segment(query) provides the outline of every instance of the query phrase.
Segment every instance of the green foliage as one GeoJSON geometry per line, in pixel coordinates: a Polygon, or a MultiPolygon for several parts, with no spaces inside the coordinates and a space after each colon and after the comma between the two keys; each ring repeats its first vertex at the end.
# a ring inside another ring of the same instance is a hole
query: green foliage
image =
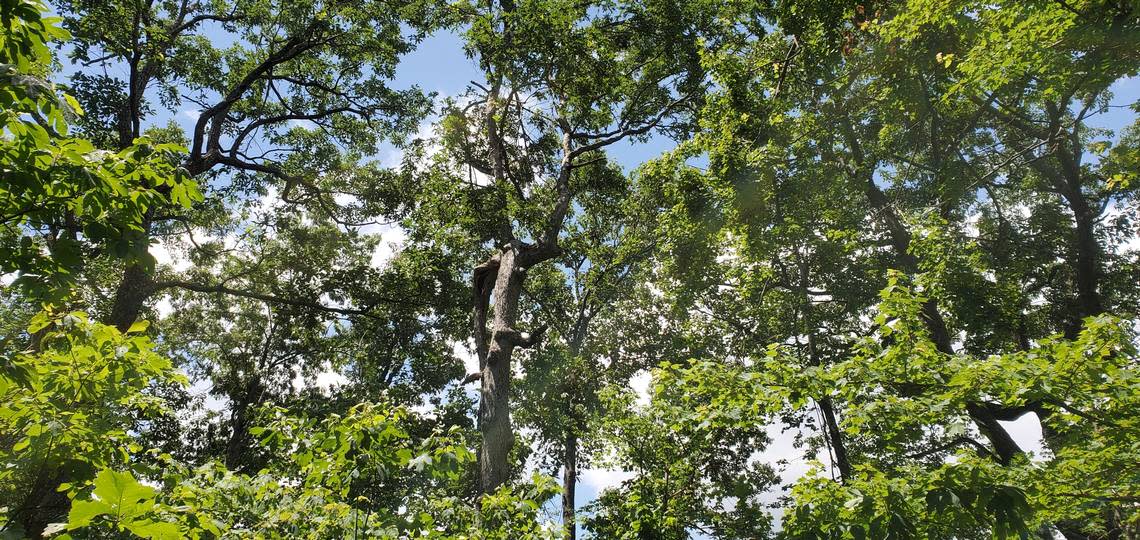
{"type": "Polygon", "coordinates": [[[164,203],[186,208],[201,197],[195,183],[184,178],[178,165],[185,150],[174,144],[156,144],[142,137],[118,152],[99,151],[87,140],[68,136],[68,123],[83,112],[75,100],[44,79],[53,60],[48,45],[70,37],[59,25],[59,18],[41,18],[42,5],[35,1],[5,1],[2,10],[3,30],[0,40],[3,88],[0,92],[0,163],[4,163],[4,181],[0,189],[0,272],[19,273],[16,283],[34,296],[43,296],[48,302],[65,296],[92,252],[103,251],[128,260],[149,260],[142,225],[144,215],[153,207],[164,203]]]}
{"type": "Polygon", "coordinates": [[[0,534],[90,538],[323,538],[554,539],[568,534],[547,514],[560,488],[549,476],[518,477],[521,469],[607,466],[634,474],[590,504],[580,523],[596,538],[1012,539],[1125,540],[1140,535],[1140,364],[1135,317],[1140,308],[1140,261],[1135,250],[1140,164],[1140,127],[1134,120],[1117,134],[1097,127],[1096,115],[1135,113],[1110,94],[1140,72],[1140,5],[1129,1],[909,0],[874,2],[659,0],[440,2],[433,0],[58,1],[54,18],[38,0],[0,0],[0,347],[0,534]],[[443,103],[430,140],[406,140],[433,109],[430,94],[392,84],[400,59],[434,31],[453,32],[485,77],[443,103]],[[682,141],[632,173],[614,163],[615,145],[682,141]],[[477,414],[456,355],[473,334],[483,380],[477,414]],[[1012,421],[1041,425],[1040,448],[1010,437],[1012,421]],[[632,375],[656,365],[648,402],[628,391],[632,375]],[[407,241],[380,265],[379,224],[407,241]],[[374,158],[381,143],[402,146],[402,163],[389,168],[374,158]],[[766,460],[776,431],[794,454],[766,460]],[[791,476],[781,460],[811,463],[808,474],[791,476]],[[147,250],[173,252],[174,265],[157,266],[147,250]],[[131,323],[153,305],[156,324],[131,323]],[[314,382],[328,374],[343,381],[325,389],[314,382]]]}
{"type": "Polygon", "coordinates": [[[402,538],[432,526],[431,517],[417,510],[428,493],[425,483],[420,490],[386,494],[398,502],[399,509],[358,495],[363,482],[387,481],[393,477],[409,475],[443,483],[457,479],[461,465],[472,462],[474,456],[451,435],[443,433],[415,443],[405,431],[408,417],[403,409],[365,403],[354,407],[344,416],[319,419],[291,417],[276,410],[269,425],[252,430],[272,457],[266,467],[255,474],[237,474],[214,463],[164,476],[168,489],[161,496],[171,508],[187,509],[181,518],[191,534],[206,534],[191,527],[218,528],[224,538],[289,537],[320,538],[339,537],[402,538]]]}
{"type": "Polygon", "coordinates": [[[70,477],[59,489],[73,494],[101,468],[125,466],[141,456],[143,448],[137,441],[139,434],[131,432],[137,421],[154,418],[166,411],[165,403],[150,392],[158,384],[186,384],[185,378],[174,372],[169,360],[153,352],[154,344],[143,332],[147,325],[141,322],[125,334],[115,328],[89,321],[85,314],[77,312],[59,316],[42,313],[35,317],[28,331],[36,340],[36,348],[9,355],[6,368],[0,378],[0,432],[7,443],[0,458],[6,465],[0,477],[4,500],[13,511],[28,498],[40,495],[42,479],[64,474],[70,477]]]}
{"type": "Polygon", "coordinates": [[[463,539],[558,538],[557,531],[538,522],[539,508],[558,488],[549,478],[535,477],[533,484],[503,489],[474,505],[435,490],[458,480],[462,469],[474,460],[474,455],[456,439],[456,432],[437,434],[415,443],[405,430],[409,413],[386,405],[365,403],[355,406],[344,416],[318,420],[287,416],[277,411],[268,427],[254,429],[273,457],[268,466],[256,474],[235,473],[214,462],[192,469],[170,462],[162,474],[161,490],[140,484],[129,472],[101,471],[91,484],[90,496],[74,502],[66,527],[67,537],[82,538],[96,536],[100,530],[124,530],[140,538],[360,538],[393,539],[416,538],[463,539]],[[414,488],[386,495],[397,500],[400,506],[389,508],[358,494],[361,481],[410,476],[422,479],[414,488]]]}
{"type": "MultiPolygon", "coordinates": [[[[155,500],[156,490],[149,486],[142,485],[129,473],[120,473],[104,469],[93,480],[92,499],[74,502],[68,517],[67,529],[71,530],[80,529],[90,526],[93,520],[99,519],[114,530],[128,532],[137,537],[151,539],[168,539],[181,538],[179,529],[176,524],[157,521],[150,517],[157,507],[155,500]]],[[[63,534],[59,538],[70,538],[70,534],[63,534]]]]}
{"type": "MultiPolygon", "coordinates": [[[[965,537],[1024,538],[1048,523],[1093,522],[1107,507],[1136,497],[1134,463],[1140,438],[1132,412],[1140,399],[1135,341],[1128,322],[1109,317],[1091,318],[1076,341],[1055,336],[1042,340],[1031,350],[978,358],[965,354],[949,356],[937,351],[920,319],[923,297],[915,293],[903,275],[894,274],[878,308],[875,333],[853,344],[854,355],[823,370],[814,367],[796,368],[796,356],[773,346],[769,360],[731,371],[710,362],[662,370],[659,388],[686,387],[688,399],[710,403],[699,411],[702,430],[746,424],[801,408],[826,397],[843,404],[844,435],[862,450],[852,477],[838,483],[817,461],[814,471],[795,483],[782,534],[789,538],[922,538],[965,537]],[[980,402],[1000,403],[1013,410],[1035,402],[1042,405],[1041,422],[1053,449],[1045,455],[1021,456],[1006,465],[996,462],[971,425],[969,411],[980,402]]],[[[1127,526],[1138,518],[1127,508],[1117,508],[1118,519],[1127,526]]]]}
{"type": "Polygon", "coordinates": [[[769,534],[771,519],[760,496],[776,482],[769,464],[752,461],[748,456],[763,449],[769,441],[763,425],[740,417],[736,423],[714,415],[718,408],[685,400],[679,386],[660,380],[655,383],[655,398],[649,406],[639,408],[630,392],[606,396],[607,416],[601,430],[610,447],[618,450],[607,466],[642,473],[617,488],[608,490],[586,508],[585,526],[598,537],[629,539],[649,538],[686,539],[690,530],[701,530],[725,539],[763,538],[769,534]]]}

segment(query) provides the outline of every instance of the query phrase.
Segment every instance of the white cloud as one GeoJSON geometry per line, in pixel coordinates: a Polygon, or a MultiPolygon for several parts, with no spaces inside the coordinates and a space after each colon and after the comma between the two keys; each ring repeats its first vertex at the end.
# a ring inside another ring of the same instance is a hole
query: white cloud
{"type": "Polygon", "coordinates": [[[297,120],[296,119],[288,121],[290,128],[302,128],[306,130],[313,130],[317,128],[317,124],[312,121],[308,120],[297,120]]]}
{"type": "Polygon", "coordinates": [[[160,299],[155,302],[154,307],[155,310],[159,319],[163,319],[170,315],[173,311],[173,307],[171,301],[170,295],[163,295],[160,299]]]}
{"type": "Polygon", "coordinates": [[[478,356],[473,351],[473,340],[468,339],[466,343],[460,342],[454,342],[452,345],[452,354],[463,362],[465,373],[469,374],[479,372],[478,356]]]}
{"type": "Polygon", "coordinates": [[[323,389],[327,389],[333,386],[338,386],[346,384],[348,380],[345,376],[337,372],[329,370],[318,374],[315,382],[317,386],[323,389]]]}
{"type": "MultiPolygon", "coordinates": [[[[766,431],[771,441],[764,449],[753,456],[750,461],[767,463],[776,468],[782,483],[786,485],[793,483],[803,477],[812,467],[812,460],[804,455],[803,449],[796,447],[795,440],[801,431],[778,422],[767,426],[766,431]]],[[[813,459],[830,466],[830,460],[824,450],[813,459]]],[[[779,494],[775,492],[770,492],[764,496],[774,501],[779,494]]]]}
{"type": "Polygon", "coordinates": [[[652,380],[651,372],[643,370],[634,375],[629,382],[629,386],[637,394],[637,404],[640,406],[647,406],[650,402],[650,387],[652,380]]]}
{"type": "Polygon", "coordinates": [[[210,394],[212,387],[210,380],[198,380],[191,385],[189,389],[190,395],[203,398],[203,407],[209,411],[220,412],[225,411],[228,407],[228,398],[215,396],[210,394]]]}
{"type": "MultiPolygon", "coordinates": [[[[347,377],[333,369],[331,365],[326,362],[324,366],[324,370],[316,375],[312,386],[318,388],[323,392],[327,392],[334,387],[346,384],[348,381],[347,377]]],[[[302,374],[298,373],[294,378],[292,382],[294,389],[300,391],[310,386],[302,374]]]]}
{"type": "Polygon", "coordinates": [[[600,493],[605,489],[619,486],[623,481],[631,479],[635,477],[635,473],[629,471],[610,469],[584,469],[580,471],[580,485],[586,490],[596,493],[600,493]]]}
{"type": "Polygon", "coordinates": [[[376,268],[382,268],[395,256],[406,241],[407,237],[407,233],[404,229],[397,226],[390,225],[381,228],[380,236],[380,240],[372,256],[370,264],[376,268]]]}
{"type": "Polygon", "coordinates": [[[251,207],[251,211],[254,216],[263,216],[267,214],[282,203],[278,188],[274,186],[270,186],[267,190],[265,195],[259,198],[257,202],[251,207]]]}
{"type": "Polygon", "coordinates": [[[1038,417],[1033,413],[1029,413],[1013,421],[999,421],[1022,450],[1032,453],[1036,459],[1041,459],[1048,452],[1044,444],[1042,427],[1038,417]]]}
{"type": "Polygon", "coordinates": [[[181,256],[181,254],[171,249],[163,242],[152,243],[148,247],[148,251],[155,259],[159,265],[171,266],[176,271],[181,272],[191,268],[191,262],[186,258],[181,256]]]}
{"type": "Polygon", "coordinates": [[[346,206],[357,205],[361,202],[358,197],[352,194],[346,193],[336,193],[333,197],[335,203],[340,206],[346,206]]]}

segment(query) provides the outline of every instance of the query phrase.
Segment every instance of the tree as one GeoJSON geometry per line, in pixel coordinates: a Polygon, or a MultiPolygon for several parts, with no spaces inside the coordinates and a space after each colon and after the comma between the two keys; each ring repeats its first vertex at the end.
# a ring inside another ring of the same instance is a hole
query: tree
{"type": "Polygon", "coordinates": [[[480,367],[480,486],[484,493],[492,492],[508,480],[508,457],[514,438],[510,417],[510,388],[514,350],[535,346],[546,327],[537,320],[529,333],[520,328],[519,305],[530,269],[558,257],[561,237],[577,194],[592,190],[598,171],[605,170],[603,150],[616,142],[641,137],[679,121],[698,95],[703,81],[692,43],[705,21],[697,11],[673,12],[674,4],[585,4],[546,1],[468,6],[467,46],[485,74],[486,82],[471,87],[465,104],[451,107],[442,123],[446,157],[477,181],[465,181],[458,174],[444,175],[462,212],[433,223],[446,229],[460,218],[473,226],[468,239],[489,255],[471,271],[474,294],[473,336],[480,367]]]}
{"type": "MultiPolygon", "coordinates": [[[[414,3],[354,2],[273,4],[265,2],[133,2],[65,3],[59,8],[75,39],[69,57],[84,66],[122,67],[128,80],[81,74],[71,83],[93,101],[88,107],[108,115],[97,124],[102,130],[114,126],[114,135],[101,135],[121,149],[140,136],[151,113],[154,92],[163,107],[175,111],[185,103],[198,108],[194,129],[183,135],[190,150],[181,165],[192,177],[227,178],[231,189],[274,183],[283,200],[306,204],[328,215],[347,219],[333,200],[334,193],[361,190],[361,177],[370,178],[375,168],[357,166],[355,156],[372,154],[378,140],[411,130],[428,105],[419,90],[397,91],[384,85],[400,55],[408,51],[433,16],[431,5],[414,3]],[[206,24],[225,34],[230,46],[220,47],[203,32],[206,24]],[[255,155],[254,143],[271,149],[255,155]]],[[[146,265],[127,264],[105,320],[121,328],[129,327],[156,288],[146,265]]],[[[179,213],[151,211],[144,217],[144,241],[156,224],[181,218],[179,213]]]]}
{"type": "MultiPolygon", "coordinates": [[[[5,2],[0,8],[5,79],[3,96],[6,121],[0,143],[4,182],[0,197],[3,201],[4,230],[2,247],[3,271],[12,273],[26,299],[47,309],[32,318],[25,332],[22,312],[13,310],[12,333],[5,335],[2,382],[4,399],[3,438],[11,443],[4,462],[10,465],[4,474],[6,511],[3,527],[37,536],[67,502],[60,488],[68,479],[84,477],[92,468],[128,458],[126,430],[135,415],[151,417],[161,406],[143,392],[152,384],[177,381],[166,360],[152,353],[150,341],[89,322],[81,312],[55,316],[55,307],[72,301],[75,277],[91,254],[101,252],[129,260],[139,260],[146,244],[137,241],[145,213],[154,205],[186,206],[197,198],[196,185],[179,176],[173,158],[180,150],[174,145],[154,145],[140,138],[118,153],[100,153],[86,140],[67,137],[69,116],[82,113],[73,99],[43,80],[50,61],[49,41],[68,37],[54,19],[42,18],[43,5],[32,2],[5,2]]],[[[132,334],[146,328],[143,324],[129,328],[132,334]]]]}
{"type": "Polygon", "coordinates": [[[517,423],[534,431],[539,460],[555,472],[562,468],[562,521],[571,540],[576,537],[575,496],[579,470],[588,466],[599,445],[595,424],[602,413],[601,391],[611,385],[625,386],[638,369],[650,367],[612,355],[607,330],[622,313],[620,299],[638,279],[652,250],[652,239],[645,236],[648,228],[640,225],[632,208],[627,177],[613,165],[610,171],[598,170],[594,191],[581,194],[561,240],[562,252],[553,264],[531,271],[527,302],[522,308],[532,320],[551,321],[543,340],[523,362],[523,375],[517,386],[517,423]]]}
{"type": "Polygon", "coordinates": [[[87,140],[69,136],[69,122],[84,113],[74,98],[61,92],[46,79],[52,58],[48,45],[68,36],[55,19],[41,17],[42,6],[36,2],[11,1],[2,5],[3,35],[4,95],[0,97],[5,119],[0,154],[4,167],[4,184],[0,189],[3,221],[2,272],[18,274],[13,284],[22,287],[30,298],[57,303],[67,298],[87,258],[102,252],[130,260],[144,259],[145,245],[139,237],[143,215],[158,205],[186,206],[198,198],[196,183],[186,181],[176,168],[180,148],[170,144],[153,144],[147,139],[132,140],[117,152],[100,152],[87,140]]]}
{"type": "MultiPolygon", "coordinates": [[[[740,378],[775,377],[754,391],[718,387],[723,378],[709,369],[678,383],[729,401],[739,392],[752,396],[732,414],[767,411],[761,422],[781,418],[812,427],[826,455],[837,475],[834,480],[818,475],[798,483],[797,502],[787,515],[813,517],[791,522],[788,535],[847,537],[1019,534],[1043,525],[1074,539],[1126,535],[1128,511],[1116,508],[1110,496],[1085,501],[1094,510],[1075,519],[1044,510],[1068,505],[1058,500],[1035,499],[1035,489],[1009,479],[1024,463],[1024,451],[1001,423],[1032,413],[1041,419],[1050,451],[1059,456],[1084,443],[1059,435],[1069,429],[1052,423],[1057,406],[984,389],[951,404],[924,401],[943,389],[951,374],[925,371],[952,358],[1032,354],[1063,366],[1065,356],[1035,348],[1061,332],[1075,348],[1105,322],[1086,319],[1109,306],[1126,314],[1135,309],[1134,296],[1105,284],[1134,272],[1134,265],[1114,246],[1116,234],[1081,221],[1086,210],[1098,217],[1111,204],[1132,204],[1128,189],[1102,192],[1093,179],[1107,180],[1106,162],[1077,166],[1065,187],[1042,176],[1095,144],[1081,134],[1087,117],[1106,105],[1094,98],[1115,79],[1136,70],[1129,53],[1110,68],[1093,68],[1099,56],[1116,50],[1136,15],[1127,8],[1009,3],[992,5],[899,3],[854,8],[838,16],[827,11],[785,12],[776,31],[742,36],[729,47],[707,53],[719,87],[703,112],[707,133],[659,164],[664,201],[667,248],[674,261],[686,257],[661,284],[688,313],[710,313],[701,323],[727,345],[694,358],[721,358],[719,369],[742,367],[740,378]],[[986,499],[973,498],[955,511],[979,512],[948,525],[954,533],[939,533],[911,515],[926,495],[933,511],[946,510],[948,497],[931,479],[967,474],[986,499]],[[899,315],[891,268],[916,277],[917,291],[906,304],[914,329],[877,328],[865,314],[876,300],[869,292],[887,286],[880,325],[899,315]],[[848,497],[846,510],[823,510],[819,499],[872,489],[881,515],[858,514],[849,528],[837,527],[847,510],[863,512],[864,499],[848,497]],[[843,367],[876,363],[882,359],[857,345],[871,333],[893,370],[888,380],[855,380],[843,367]],[[1050,106],[1058,135],[1026,140],[1029,131],[1010,136],[1011,117],[1048,126],[1050,106]],[[944,463],[950,450],[965,445],[984,456],[958,468],[944,463]],[[1038,56],[1023,36],[1055,35],[1059,45],[1038,56]],[[837,370],[835,387],[793,376],[798,369],[824,380],[837,370]],[[707,151],[708,170],[686,166],[684,159],[707,151]],[[793,352],[768,363],[766,342],[793,352]],[[991,44],[1019,33],[1000,54],[991,44]],[[889,421],[871,403],[899,411],[889,421]],[[1100,210],[1080,208],[1090,200],[1100,200],[1100,210]],[[909,332],[923,336],[920,343],[903,337],[909,332]],[[929,353],[931,360],[919,364],[915,356],[929,353]]],[[[1097,344],[1112,350],[1105,373],[1134,362],[1125,337],[1097,344]]]]}
{"type": "Polygon", "coordinates": [[[1140,12],[1134,2],[1079,0],[886,0],[870,3],[673,0],[442,2],[429,1],[63,0],[54,19],[31,0],[0,0],[0,441],[0,535],[164,538],[327,537],[495,539],[614,538],[1046,538],[1126,540],[1140,536],[1137,314],[1140,302],[1137,238],[1140,108],[1112,95],[1140,73],[1140,12]],[[434,31],[431,47],[459,44],[480,74],[460,93],[436,101],[396,71],[409,52],[434,31]],[[576,509],[579,470],[600,465],[632,476],[576,509]],[[626,171],[629,156],[662,147],[660,156],[626,171]],[[562,492],[561,527],[544,507],[562,492]],[[649,370],[649,396],[633,389],[649,370]],[[562,485],[529,469],[562,473],[562,485]],[[461,383],[464,346],[473,365],[461,383]]]}

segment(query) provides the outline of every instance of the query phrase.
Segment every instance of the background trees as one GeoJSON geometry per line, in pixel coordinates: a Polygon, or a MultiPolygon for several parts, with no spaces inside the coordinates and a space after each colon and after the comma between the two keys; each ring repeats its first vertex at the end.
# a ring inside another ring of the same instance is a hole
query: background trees
{"type": "Polygon", "coordinates": [[[1115,207],[1128,208],[1125,227],[1134,234],[1135,196],[1129,189],[1107,188],[1109,159],[1085,157],[1129,146],[1127,134],[1117,140],[1087,122],[1109,110],[1108,84],[1137,70],[1130,53],[1110,53],[1135,35],[1136,13],[1119,6],[908,4],[859,7],[845,20],[826,21],[827,12],[799,14],[779,32],[748,36],[712,58],[721,87],[704,112],[712,129],[651,170],[675,188],[662,190],[669,258],[704,256],[704,265],[676,265],[660,287],[691,313],[711,312],[699,326],[745,347],[697,358],[716,358],[714,366],[701,363],[660,383],[693,388],[708,401],[711,426],[734,425],[743,414],[783,420],[819,435],[805,449],[829,465],[796,484],[784,534],[833,537],[959,537],[1059,532],[1068,538],[1122,538],[1132,534],[1132,507],[1117,505],[1123,484],[1075,503],[1056,501],[1028,477],[1065,464],[1070,430],[1113,430],[1110,418],[1086,414],[1103,401],[1037,394],[1016,372],[1061,370],[1074,353],[1104,381],[1136,369],[1128,326],[1088,316],[1136,311],[1132,290],[1117,289],[1101,277],[1134,277],[1136,254],[1119,248],[1115,207]],[[1030,460],[1005,423],[1032,414],[1043,423],[1044,446],[1030,460]],[[1047,52],[1025,41],[1027,33],[1052,37],[1047,52]],[[684,157],[707,154],[708,170],[685,165],[684,157]],[[1082,350],[1099,331],[1125,333],[1082,350]],[[726,377],[724,357],[741,359],[739,371],[726,377]],[[1108,54],[1114,54],[1113,68],[1091,67],[1108,54]],[[748,121],[757,112],[768,119],[759,128],[748,121]],[[1060,419],[1077,413],[1082,429],[1060,419]],[[1078,519],[1055,510],[1083,508],[1078,519]],[[854,375],[887,369],[869,380],[854,375]],[[1000,364],[987,378],[972,375],[1000,364]],[[770,333],[752,343],[745,340],[756,332],[770,333]]]}

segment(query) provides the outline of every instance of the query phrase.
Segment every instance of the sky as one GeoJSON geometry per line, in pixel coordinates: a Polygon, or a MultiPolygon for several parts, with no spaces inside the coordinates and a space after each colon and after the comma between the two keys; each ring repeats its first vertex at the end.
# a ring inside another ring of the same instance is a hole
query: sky
{"type": "MultiPolygon", "coordinates": [[[[438,100],[459,96],[471,81],[480,81],[482,77],[476,65],[464,53],[460,37],[453,33],[441,32],[426,38],[415,51],[406,56],[397,68],[392,86],[399,89],[417,86],[424,90],[436,93],[438,100]]],[[[1114,95],[1111,111],[1094,117],[1089,124],[1118,132],[1134,120],[1135,114],[1125,106],[1140,101],[1140,79],[1130,78],[1119,82],[1110,89],[1114,95]]],[[[769,430],[774,442],[759,456],[767,461],[788,460],[788,465],[781,474],[785,482],[790,482],[804,473],[809,465],[792,443],[795,434],[783,431],[780,426],[774,426],[769,430]]],[[[641,143],[622,142],[610,149],[611,156],[626,170],[631,170],[670,148],[670,142],[660,137],[641,143]]],[[[600,491],[631,477],[633,473],[618,470],[584,469],[575,504],[580,508],[595,498],[600,491]]],[[[1035,416],[1029,414],[1018,421],[1007,423],[1012,435],[1023,448],[1041,452],[1041,427],[1035,416]]],[[[392,225],[369,229],[373,233],[382,235],[381,243],[374,257],[374,264],[382,265],[397,252],[404,236],[402,231],[392,225]]],[[[197,111],[189,108],[167,112],[160,109],[150,123],[159,126],[171,118],[189,130],[197,117],[197,111]]],[[[180,265],[179,257],[161,245],[154,245],[151,251],[161,263],[180,265]]],[[[467,364],[469,372],[474,370],[475,361],[470,348],[456,343],[455,352],[467,364]]],[[[647,396],[650,383],[648,374],[642,373],[631,382],[631,386],[643,396],[647,396]]],[[[399,157],[398,150],[388,145],[382,147],[376,157],[387,163],[396,163],[399,157]]],[[[316,382],[322,385],[331,385],[344,380],[339,374],[328,372],[316,382]]],[[[420,136],[430,136],[432,117],[420,129],[420,136]]],[[[557,510],[559,502],[555,500],[548,507],[552,519],[558,519],[557,510]]],[[[225,404],[213,398],[207,405],[218,409],[225,404]]],[[[199,383],[193,391],[204,393],[208,389],[199,383]]],[[[160,300],[159,312],[171,309],[168,301],[163,307],[160,300]]]]}

